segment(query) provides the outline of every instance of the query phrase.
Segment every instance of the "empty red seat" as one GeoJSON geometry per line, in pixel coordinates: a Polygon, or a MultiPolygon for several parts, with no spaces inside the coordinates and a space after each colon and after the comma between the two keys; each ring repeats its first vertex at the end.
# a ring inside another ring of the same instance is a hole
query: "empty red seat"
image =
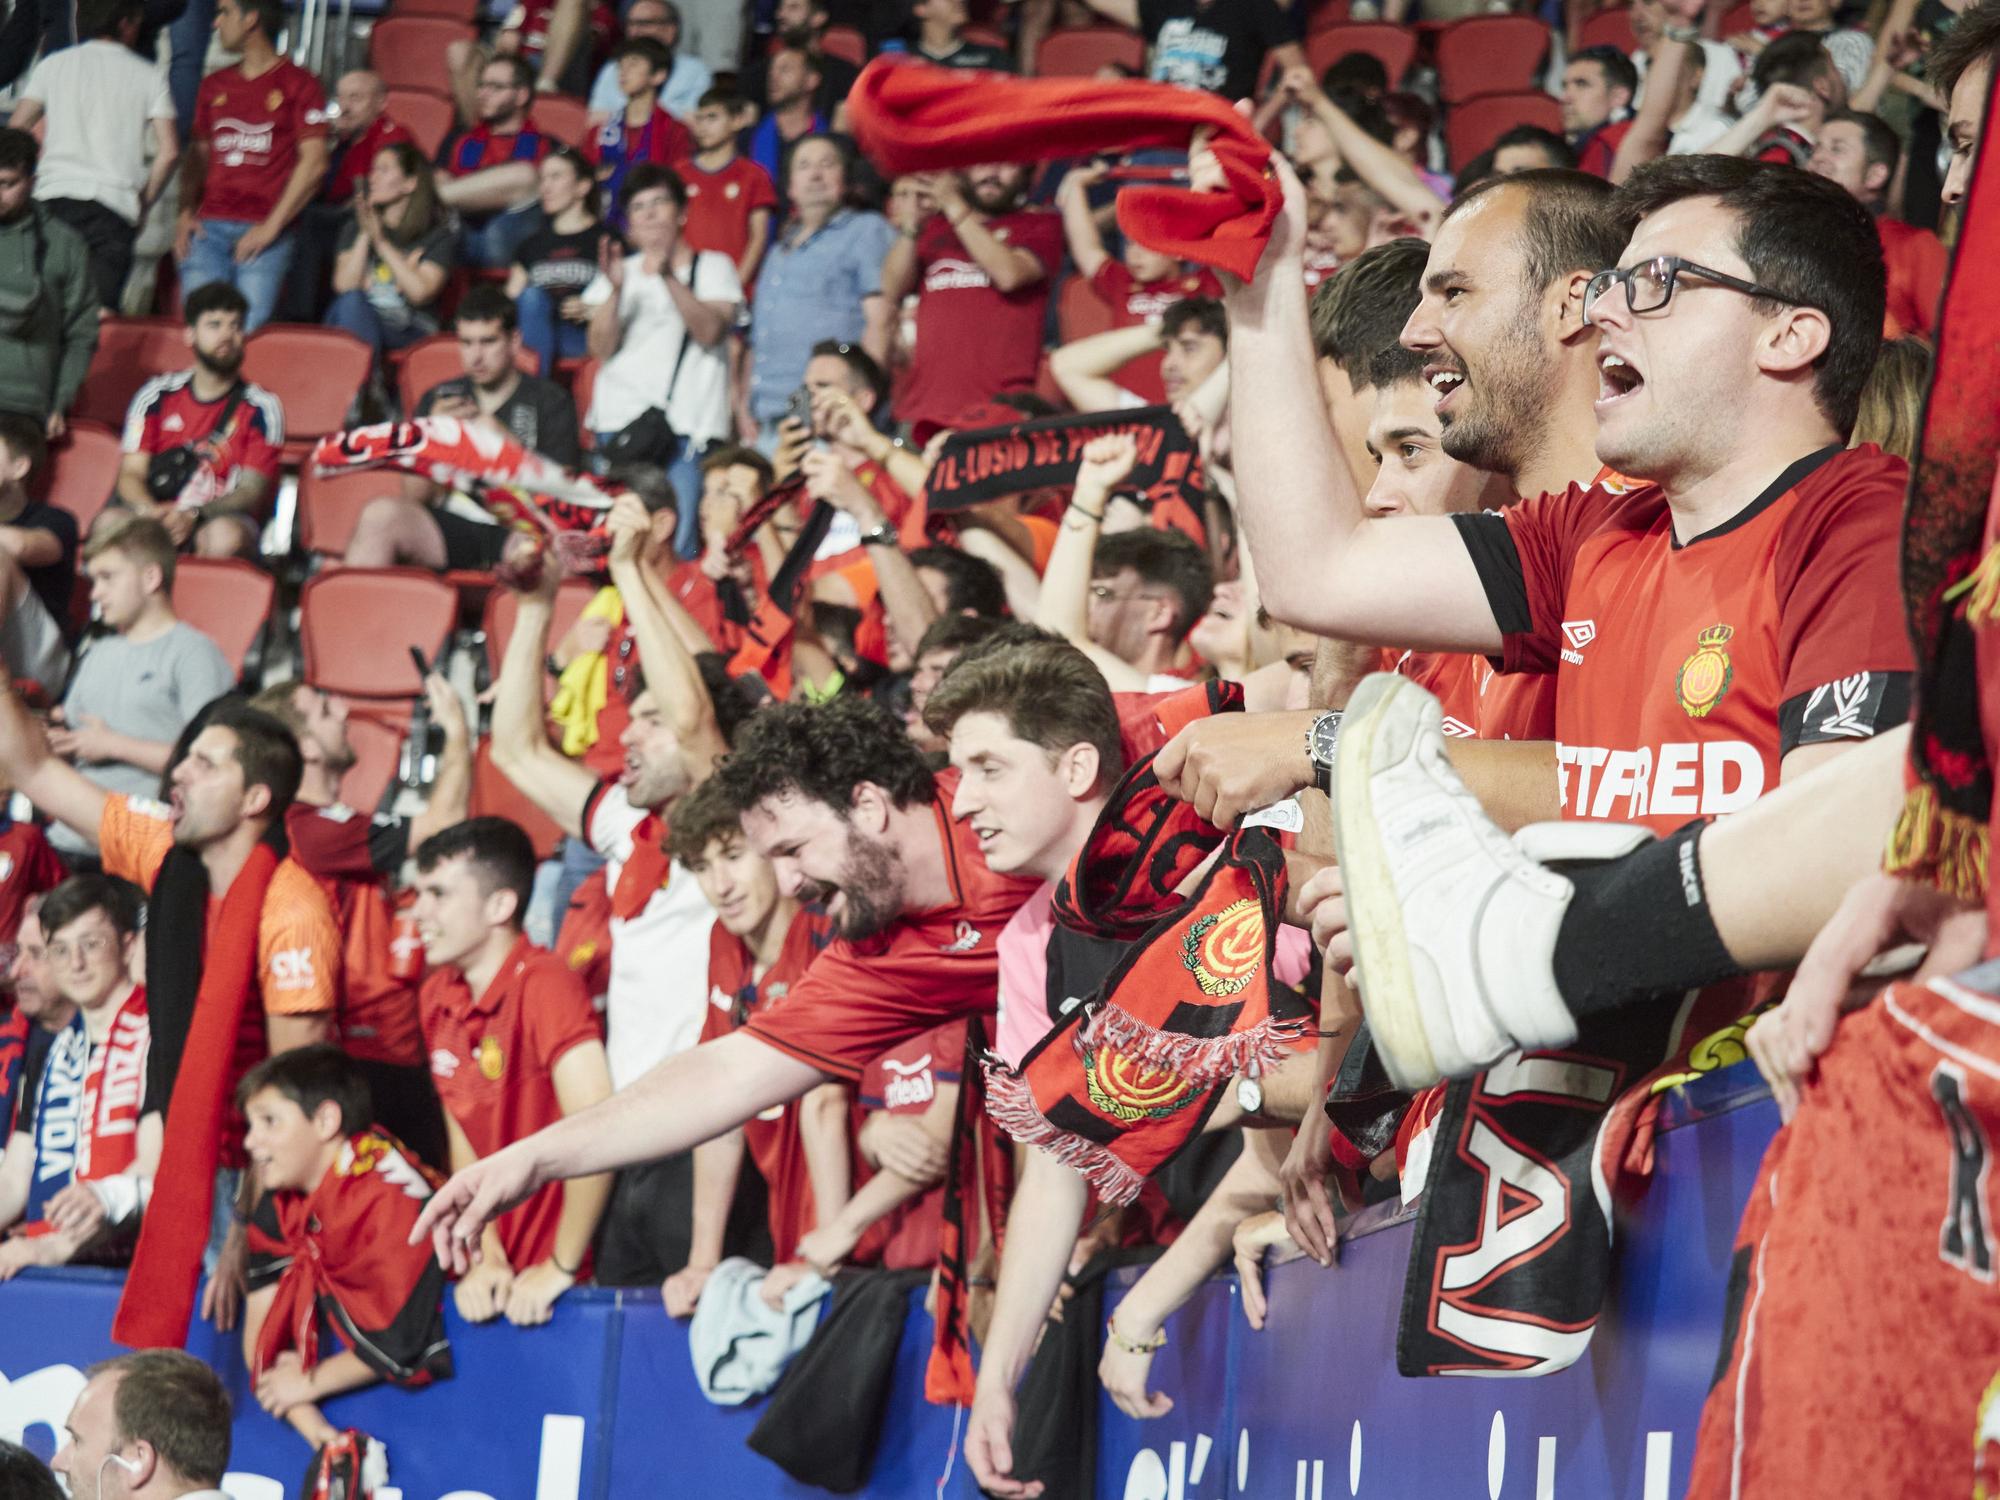
{"type": "Polygon", "coordinates": [[[398,18],[419,17],[440,18],[468,24],[474,22],[478,8],[478,0],[394,0],[390,12],[398,18]]]}
{"type": "Polygon", "coordinates": [[[1549,28],[1535,17],[1524,15],[1484,15],[1469,17],[1443,27],[1436,36],[1436,55],[1441,99],[1448,105],[1481,94],[1527,91],[1536,88],[1552,42],[1549,28]]]}
{"type": "Polygon", "coordinates": [[[380,809],[398,771],[407,722],[407,708],[400,717],[388,718],[361,706],[348,718],[348,738],[357,760],[341,781],[340,799],[343,803],[369,815],[380,809]]]}
{"type": "Polygon", "coordinates": [[[1633,34],[1630,7],[1621,7],[1599,10],[1584,22],[1579,33],[1579,49],[1602,45],[1608,45],[1629,54],[1636,50],[1636,41],[1633,34]]]}
{"type": "Polygon", "coordinates": [[[544,134],[564,144],[579,150],[584,149],[591,131],[588,119],[588,108],[585,101],[565,95],[545,93],[537,96],[531,110],[531,123],[544,134]]]}
{"type": "Polygon", "coordinates": [[[120,434],[94,422],[72,422],[65,440],[51,448],[43,486],[43,499],[73,515],[80,537],[85,536],[113,494],[122,458],[120,434]]]}
{"type": "Polygon", "coordinates": [[[820,40],[820,50],[826,55],[844,60],[858,68],[866,63],[868,55],[867,43],[861,32],[850,26],[828,26],[820,40]]]}
{"type": "Polygon", "coordinates": [[[182,321],[171,318],[111,318],[100,322],[97,346],[69,413],[70,420],[99,422],[115,431],[122,430],[131,402],[141,387],[156,376],[188,367],[193,361],[182,321]]]}
{"type": "Polygon", "coordinates": [[[562,836],[561,829],[492,762],[490,738],[480,740],[474,755],[473,776],[468,809],[471,816],[500,816],[512,820],[526,831],[539,859],[546,859],[552,856],[562,836]]]}
{"type": "Polygon", "coordinates": [[[414,88],[435,91],[449,87],[448,49],[454,41],[474,41],[477,35],[470,22],[426,15],[391,16],[375,24],[369,43],[369,65],[389,88],[414,88]]]}
{"type": "Polygon", "coordinates": [[[276,590],[276,577],[251,563],[238,559],[188,557],[177,560],[172,596],[175,615],[213,640],[230,664],[233,671],[241,680],[250,652],[268,625],[276,590]]]}
{"type": "MultiPolygon", "coordinates": [[[[506,649],[513,633],[518,612],[518,596],[509,589],[493,588],[484,602],[482,623],[488,671],[496,681],[506,649]]],[[[584,578],[569,578],[559,584],[553,604],[549,640],[551,650],[564,638],[584,608],[598,591],[598,585],[584,578]]],[[[548,682],[549,691],[553,691],[553,679],[548,682]]]]}
{"type": "Polygon", "coordinates": [[[1089,26],[1052,30],[1041,40],[1036,53],[1036,72],[1038,76],[1090,77],[1104,66],[1115,65],[1142,73],[1145,60],[1145,42],[1136,32],[1118,26],[1089,26]]]}
{"type": "Polygon", "coordinates": [[[409,129],[428,160],[434,159],[451,132],[456,120],[455,106],[448,97],[426,89],[392,89],[387,92],[386,112],[389,118],[409,129]]]}
{"type": "Polygon", "coordinates": [[[1445,121],[1445,138],[1450,169],[1456,172],[1481,153],[1489,149],[1499,137],[1517,125],[1534,125],[1562,134],[1561,107],[1557,101],[1542,91],[1501,93],[1477,96],[1451,106],[1445,121]]]}
{"type": "Polygon", "coordinates": [[[457,619],[458,595],[451,585],[430,572],[413,568],[366,569],[342,568],[320,572],[305,583],[300,594],[300,642],[306,681],[349,698],[393,704],[405,711],[421,691],[421,679],[409,652],[414,647],[432,664],[440,657],[457,619]]]}
{"type": "Polygon", "coordinates": [[[243,376],[276,395],[282,405],[286,438],[283,452],[285,464],[296,467],[321,437],[344,428],[356,397],[368,378],[374,354],[365,342],[341,330],[317,325],[267,323],[244,342],[243,376]]]}
{"type": "Polygon", "coordinates": [[[299,550],[311,555],[335,558],[344,556],[362,510],[375,499],[398,494],[402,476],[393,470],[378,470],[321,477],[308,470],[301,476],[297,498],[297,534],[299,550]]]}
{"type": "Polygon", "coordinates": [[[1365,52],[1381,61],[1393,88],[1398,85],[1417,55],[1418,39],[1414,30],[1388,23],[1368,22],[1349,22],[1325,27],[1308,35],[1304,43],[1307,61],[1315,75],[1321,75],[1338,59],[1356,52],[1365,52]]]}

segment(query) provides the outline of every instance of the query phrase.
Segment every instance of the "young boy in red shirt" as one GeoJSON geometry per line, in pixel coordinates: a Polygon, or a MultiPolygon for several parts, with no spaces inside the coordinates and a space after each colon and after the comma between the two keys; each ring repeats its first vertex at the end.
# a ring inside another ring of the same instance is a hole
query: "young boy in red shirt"
{"type": "Polygon", "coordinates": [[[624,109],[604,122],[586,144],[585,155],[596,170],[606,201],[614,205],[611,220],[616,228],[625,228],[620,189],[631,167],[642,162],[666,165],[689,155],[694,142],[687,129],[661,106],[658,99],[672,68],[672,57],[657,39],[636,36],[623,42],[613,55],[620,87],[627,100],[624,109]]]}
{"type": "MultiPolygon", "coordinates": [[[[445,1108],[454,1171],[552,1123],[610,1097],[610,1076],[598,1021],[578,977],[560,960],[534,947],[521,931],[537,865],[533,847],[519,826],[501,817],[469,819],[431,837],[417,851],[416,922],[432,970],[419,996],[420,1017],[438,1094],[445,1108]]],[[[587,1274],[591,1241],[608,1196],[611,1178],[601,1174],[542,1190],[486,1228],[483,1260],[455,1289],[457,1309],[470,1322],[484,1322],[500,1315],[521,1326],[548,1322],[555,1300],[587,1274]]]]}
{"type": "MultiPolygon", "coordinates": [[[[780,894],[772,865],[748,847],[735,808],[711,779],[675,805],[669,848],[692,875],[718,914],[710,933],[709,1006],[701,1041],[723,1038],[754,1016],[783,1003],[791,987],[829,940],[826,922],[780,894]]],[[[663,1283],[663,1300],[670,1316],[689,1317],[710,1274],[723,1258],[726,1223],[746,1148],[766,1184],[773,1267],[794,1261],[800,1240],[843,1206],[851,1184],[850,1101],[844,1085],[826,1084],[696,1148],[693,1221],[689,1264],[663,1283]]]]}
{"type": "Polygon", "coordinates": [[[767,246],[778,199],[772,179],[762,166],[737,152],[736,117],[743,103],[731,89],[713,88],[702,95],[692,119],[693,152],[673,165],[688,190],[683,234],[693,249],[718,251],[733,258],[746,293],[751,288],[767,246]]]}
{"type": "Polygon", "coordinates": [[[381,1381],[414,1390],[453,1373],[442,1313],[445,1274],[432,1257],[408,1243],[408,1232],[436,1183],[394,1137],[372,1126],[368,1085],[355,1065],[337,1045],[318,1044],[271,1056],[246,1075],[237,1097],[247,1122],[247,1150],[263,1191],[251,1220],[244,1350],[259,1405],[294,1428],[320,1454],[345,1439],[358,1454],[373,1450],[381,1484],[386,1482],[386,1456],[374,1440],[335,1428],[319,1407],[328,1398],[381,1381]],[[324,1322],[331,1322],[346,1348],[322,1358],[320,1339],[324,1322]]]}

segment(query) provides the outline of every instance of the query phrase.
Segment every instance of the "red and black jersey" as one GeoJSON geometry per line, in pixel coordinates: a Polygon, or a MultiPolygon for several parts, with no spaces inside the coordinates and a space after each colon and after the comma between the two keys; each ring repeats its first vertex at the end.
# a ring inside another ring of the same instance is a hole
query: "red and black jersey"
{"type": "Polygon", "coordinates": [[[310,1193],[287,1191],[263,1194],[253,1212],[247,1235],[249,1287],[278,1289],[260,1332],[252,1369],[253,1378],[286,1350],[295,1350],[308,1370],[319,1361],[319,1330],[323,1322],[382,1379],[412,1389],[453,1373],[441,1309],[446,1276],[426,1242],[409,1245],[409,1234],[438,1181],[387,1132],[371,1127],[344,1140],[333,1165],[310,1193]]]}
{"type": "MultiPolygon", "coordinates": [[[[754,970],[754,957],[741,939],[729,933],[718,919],[711,930],[708,1009],[701,1037],[704,1043],[727,1035],[749,1019],[785,1002],[791,990],[829,940],[825,918],[802,910],[792,918],[777,960],[759,977],[754,970]]],[[[817,1212],[800,1129],[798,1103],[791,1100],[744,1123],[745,1144],[767,1186],[767,1210],[775,1265],[793,1259],[800,1239],[817,1226],[817,1212]]]]}
{"type": "Polygon", "coordinates": [[[1663,493],[1651,484],[1620,495],[1601,485],[1527,500],[1503,513],[1456,517],[1504,636],[1503,671],[1558,674],[1556,728],[1565,817],[1642,822],[1665,833],[1693,818],[1739,810],[1777,784],[1782,756],[1798,746],[1868,738],[1907,719],[1912,667],[1898,584],[1899,533],[1907,471],[1903,461],[1869,447],[1821,450],[1796,461],[1729,521],[1685,542],[1677,539],[1663,493]]]}
{"type": "Polygon", "coordinates": [[[209,402],[199,399],[193,391],[191,368],[158,376],[142,386],[129,407],[122,440],[123,453],[155,455],[176,447],[196,446],[205,462],[175,503],[195,507],[233,489],[246,472],[259,473],[274,485],[278,477],[285,434],[282,407],[275,395],[252,383],[243,383],[238,400],[226,393],[209,402]]]}
{"type": "MultiPolygon", "coordinates": [[[[923,1115],[933,1107],[940,1086],[958,1084],[966,1049],[966,1023],[960,1020],[910,1040],[871,1062],[861,1080],[859,1102],[863,1111],[885,1111],[896,1114],[923,1115]]],[[[879,1262],[887,1269],[928,1269],[937,1261],[940,1222],[947,1193],[942,1183],[905,1202],[871,1229],[862,1242],[865,1247],[880,1242],[879,1262]]]]}

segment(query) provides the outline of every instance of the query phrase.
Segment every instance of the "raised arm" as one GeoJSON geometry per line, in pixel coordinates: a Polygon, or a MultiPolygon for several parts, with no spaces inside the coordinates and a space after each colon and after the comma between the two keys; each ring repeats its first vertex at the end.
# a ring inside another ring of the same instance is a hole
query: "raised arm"
{"type": "Polygon", "coordinates": [[[1090,640],[1086,623],[1094,557],[1104,514],[1113,489],[1129,475],[1136,462],[1137,443],[1129,433],[1094,438],[1084,449],[1070,505],[1064,513],[1043,579],[1034,624],[1061,635],[1092,659],[1114,691],[1138,691],[1146,687],[1145,674],[1090,640]]]}
{"type": "Polygon", "coordinates": [[[1151,322],[1090,335],[1059,347],[1049,357],[1049,372],[1073,408],[1080,412],[1117,410],[1130,399],[1112,376],[1128,362],[1161,349],[1163,341],[1160,326],[1151,322]]]}
{"type": "Polygon", "coordinates": [[[617,586],[650,691],[689,757],[690,769],[701,779],[727,749],[717,723],[713,704],[696,662],[669,620],[668,610],[682,610],[640,555],[652,520],[637,496],[625,495],[614,504],[607,523],[613,540],[609,563],[611,580],[617,586]]]}
{"type": "Polygon", "coordinates": [[[504,654],[495,690],[491,734],[492,759],[501,771],[571,837],[583,837],[582,814],[596,782],[590,771],[550,744],[544,721],[542,686],[556,580],[554,566],[543,567],[544,578],[532,593],[520,593],[515,629],[504,654]]]}
{"type": "Polygon", "coordinates": [[[1445,201],[1422,180],[1413,164],[1393,148],[1369,134],[1323,92],[1309,67],[1301,64],[1286,70],[1281,85],[1325,125],[1342,159],[1368,187],[1390,202],[1397,210],[1427,226],[1434,224],[1446,207],[1445,201]]]}
{"type": "Polygon", "coordinates": [[[914,645],[937,615],[937,606],[916,573],[881,505],[836,452],[818,451],[806,454],[802,464],[809,496],[826,501],[852,516],[861,531],[867,557],[874,568],[883,609],[899,638],[914,645]]]}
{"type": "Polygon", "coordinates": [[[1072,169],[1064,176],[1057,197],[1070,256],[1080,276],[1088,282],[1110,258],[1089,203],[1089,188],[1106,176],[1109,167],[1102,163],[1094,163],[1072,169]]]}
{"type": "MultiPolygon", "coordinates": [[[[1503,640],[1470,555],[1449,518],[1403,517],[1370,520],[1339,450],[1317,377],[1302,259],[1307,212],[1304,188],[1283,157],[1272,157],[1285,199],[1253,283],[1233,285],[1229,293],[1232,453],[1245,539],[1252,551],[1265,605],[1274,617],[1321,635],[1428,649],[1497,652],[1503,640]]],[[[1196,184],[1219,187],[1220,171],[1203,144],[1192,159],[1196,184]]]]}
{"type": "Polygon", "coordinates": [[[41,724],[19,699],[4,663],[0,663],[0,774],[41,811],[94,842],[109,795],[53,754],[41,724]]]}

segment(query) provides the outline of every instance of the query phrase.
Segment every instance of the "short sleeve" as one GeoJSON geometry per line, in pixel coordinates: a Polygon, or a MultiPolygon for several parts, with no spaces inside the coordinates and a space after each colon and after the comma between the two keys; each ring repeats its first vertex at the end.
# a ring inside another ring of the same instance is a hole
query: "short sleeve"
{"type": "Polygon", "coordinates": [[[744,174],[746,214],[761,209],[775,209],[779,202],[772,178],[761,166],[744,158],[749,170],[744,174]]]}
{"type": "Polygon", "coordinates": [[[325,96],[317,78],[300,68],[291,104],[294,128],[300,141],[325,138],[329,134],[325,96]]]}
{"type": "Polygon", "coordinates": [[[1065,248],[1065,244],[1059,216],[1053,213],[1037,211],[1025,216],[1016,240],[1016,247],[1034,254],[1044,270],[1044,288],[1052,281],[1061,269],[1065,248]]]}
{"type": "Polygon", "coordinates": [[[107,798],[98,824],[97,841],[105,872],[131,881],[150,893],[161,864],[172,846],[172,828],[169,809],[163,803],[116,793],[107,798]]]}
{"type": "Polygon", "coordinates": [[[157,383],[151,383],[136,394],[129,407],[121,439],[121,450],[126,454],[157,452],[157,438],[154,419],[162,393],[157,383]]]}
{"type": "Polygon", "coordinates": [[[1091,287],[1113,312],[1123,312],[1134,283],[1130,270],[1117,257],[1108,255],[1089,279],[1091,287]]]}
{"type": "Polygon", "coordinates": [[[702,301],[738,304],[743,300],[742,284],[734,262],[726,255],[719,252],[705,252],[698,256],[693,275],[695,296],[702,301]]]}
{"type": "Polygon", "coordinates": [[[587,841],[596,852],[608,859],[622,862],[630,857],[633,849],[633,835],[646,814],[632,806],[623,789],[614,781],[607,779],[596,784],[585,807],[582,822],[587,841]]]}
{"type": "Polygon", "coordinates": [[[243,467],[276,482],[281,465],[281,447],[284,441],[282,409],[275,396],[258,388],[252,400],[247,402],[240,433],[236,440],[236,461],[243,467]]]}
{"type": "Polygon", "coordinates": [[[1561,615],[1577,550],[1607,513],[1612,499],[1606,491],[1571,486],[1566,492],[1525,499],[1501,515],[1485,512],[1453,517],[1477,570],[1504,643],[1500,668],[1507,671],[1554,671],[1559,660],[1561,615]]]}
{"type": "Polygon", "coordinates": [[[535,1061],[545,1070],[552,1070],[567,1052],[581,1043],[601,1040],[602,1031],[581,978],[558,960],[546,956],[537,960],[527,982],[525,1017],[527,1030],[535,1061]]]}
{"type": "Polygon", "coordinates": [[[383,825],[345,805],[315,806],[295,802],[288,812],[286,826],[292,856],[310,875],[327,880],[370,880],[383,872],[382,859],[389,847],[380,843],[384,830],[402,829],[401,844],[407,846],[407,823],[400,819],[383,825]]]}
{"type": "Polygon", "coordinates": [[[206,141],[212,129],[214,92],[207,88],[199,88],[197,92],[197,102],[189,134],[190,141],[206,141]]]}
{"type": "Polygon", "coordinates": [[[341,937],[329,901],[318,883],[298,864],[288,859],[280,864],[266,893],[259,931],[259,983],[266,1015],[300,1015],[329,1014],[335,1011],[340,964],[341,937]]]}
{"type": "Polygon", "coordinates": [[[856,268],[856,289],[862,298],[880,294],[882,265],[898,234],[883,216],[873,213],[863,213],[855,236],[858,261],[856,268]]]}
{"type": "Polygon", "coordinates": [[[176,704],[185,721],[191,719],[198,710],[234,686],[234,676],[225,657],[213,641],[194,627],[180,621],[189,638],[175,657],[173,673],[176,704]]]}
{"type": "Polygon", "coordinates": [[[1902,609],[1899,553],[1906,471],[1902,461],[1881,456],[1841,455],[1842,467],[1858,471],[1832,482],[1788,520],[1774,560],[1782,664],[1780,739],[1783,752],[1807,744],[1866,738],[1907,721],[1913,665],[1902,609]]]}
{"type": "Polygon", "coordinates": [[[31,99],[46,106],[49,97],[46,72],[48,59],[44,58],[33,67],[21,88],[19,97],[24,100],[31,99]]]}
{"type": "Polygon", "coordinates": [[[448,272],[457,268],[459,236],[454,225],[447,221],[433,231],[424,241],[420,251],[424,259],[448,272]]]}

